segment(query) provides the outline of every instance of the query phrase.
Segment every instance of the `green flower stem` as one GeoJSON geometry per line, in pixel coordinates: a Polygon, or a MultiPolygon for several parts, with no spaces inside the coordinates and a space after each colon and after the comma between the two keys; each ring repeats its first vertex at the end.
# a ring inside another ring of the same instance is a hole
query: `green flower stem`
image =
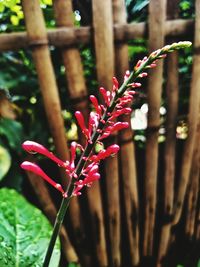
{"type": "Polygon", "coordinates": [[[43,267],[48,267],[52,254],[55,244],[57,238],[61,227],[62,225],[63,220],[66,213],[66,211],[69,205],[70,199],[68,196],[67,198],[63,198],[62,201],[60,208],[57,214],[56,220],[54,226],[53,232],[51,237],[47,252],[44,260],[43,267]]]}
{"type": "MultiPolygon", "coordinates": [[[[100,120],[98,127],[93,134],[90,142],[88,142],[83,152],[75,170],[75,172],[77,175],[78,179],[72,178],[67,188],[66,193],[67,197],[63,197],[60,208],[58,212],[56,220],[54,225],[53,232],[51,238],[46,255],[44,260],[43,267],[48,267],[55,244],[58,235],[63,221],[70,201],[73,196],[72,195],[74,188],[74,181],[78,180],[85,165],[87,161],[85,158],[87,159],[90,155],[98,138],[101,134],[99,130],[103,130],[106,123],[103,123],[100,120]]],[[[155,60],[160,59],[162,55],[164,55],[169,52],[173,52],[175,50],[191,46],[191,42],[184,42],[174,43],[164,47],[152,53],[138,68],[133,71],[125,82],[121,86],[118,90],[109,107],[105,111],[101,119],[107,122],[109,118],[108,114],[111,114],[116,106],[119,98],[122,97],[126,90],[130,87],[129,84],[135,81],[138,77],[144,70],[149,68],[148,66],[154,62],[155,60]]]]}

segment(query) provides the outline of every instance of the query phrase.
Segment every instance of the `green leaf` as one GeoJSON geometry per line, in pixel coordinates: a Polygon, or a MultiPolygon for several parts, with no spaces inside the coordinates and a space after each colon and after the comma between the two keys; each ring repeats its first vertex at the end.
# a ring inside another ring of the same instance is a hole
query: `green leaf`
{"type": "Polygon", "coordinates": [[[15,26],[19,25],[19,20],[18,16],[14,15],[11,15],[10,19],[12,24],[15,26]]]}
{"type": "Polygon", "coordinates": [[[3,11],[4,13],[5,7],[1,1],[0,4],[0,10],[1,14],[3,11]]]}
{"type": "MultiPolygon", "coordinates": [[[[11,266],[22,267],[32,266],[38,267],[42,266],[42,264],[52,231],[51,225],[41,211],[33,206],[22,196],[13,189],[2,188],[4,189],[0,189],[0,222],[1,220],[0,229],[0,266],[3,267],[11,266]]],[[[60,255],[59,242],[57,242],[53,252],[52,259],[49,266],[53,267],[57,267],[59,263],[60,255]]]]}
{"type": "Polygon", "coordinates": [[[21,143],[22,143],[24,138],[22,126],[20,123],[14,120],[9,119],[5,118],[1,118],[0,121],[0,135],[4,136],[7,140],[10,147],[16,151],[19,152],[21,151],[21,143]]]}
{"type": "Polygon", "coordinates": [[[2,180],[2,179],[7,173],[10,168],[11,164],[11,158],[9,153],[7,149],[2,146],[0,146],[0,180],[2,180]]]}
{"type": "Polygon", "coordinates": [[[51,7],[52,3],[52,0],[44,0],[41,2],[47,5],[50,5],[51,7]]]}
{"type": "Polygon", "coordinates": [[[80,267],[80,265],[75,263],[69,263],[67,267],[80,267]]]}

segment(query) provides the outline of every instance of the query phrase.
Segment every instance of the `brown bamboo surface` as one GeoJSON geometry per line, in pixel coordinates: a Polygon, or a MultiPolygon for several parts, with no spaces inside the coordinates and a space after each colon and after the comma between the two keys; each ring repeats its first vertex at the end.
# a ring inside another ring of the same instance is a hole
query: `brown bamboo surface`
{"type": "MultiPolygon", "coordinates": [[[[35,65],[37,71],[41,92],[43,97],[44,105],[52,136],[53,137],[57,153],[61,159],[66,160],[69,156],[66,139],[63,119],[61,115],[61,108],[59,96],[52,64],[48,47],[48,43],[45,25],[44,20],[40,6],[39,0],[27,1],[29,0],[23,0],[22,3],[25,19],[27,31],[29,42],[32,48],[32,54],[35,65]]],[[[66,176],[64,171],[60,174],[62,174],[62,183],[65,187],[67,185],[67,181],[66,176]]]]}
{"type": "MultiPolygon", "coordinates": [[[[139,262],[139,228],[138,199],[137,182],[136,165],[135,152],[135,148],[133,140],[133,133],[131,127],[119,133],[120,139],[120,167],[122,179],[123,191],[123,200],[125,208],[125,225],[127,229],[128,235],[127,249],[131,259],[131,266],[137,266],[139,262]]],[[[119,43],[115,43],[115,72],[120,84],[123,82],[125,71],[129,69],[128,45],[124,41],[119,43]]],[[[113,21],[115,25],[126,23],[126,11],[125,6],[123,0],[113,0],[113,21]]],[[[119,119],[130,123],[131,116],[124,116],[119,119]]]]}
{"type": "MultiPolygon", "coordinates": [[[[57,212],[55,205],[52,199],[45,183],[41,178],[34,174],[30,172],[27,172],[28,178],[31,185],[38,199],[42,209],[49,220],[53,225],[54,223],[56,218],[57,212]]],[[[68,262],[73,262],[78,263],[79,261],[77,254],[72,245],[70,241],[67,233],[64,227],[63,225],[60,232],[61,247],[65,257],[68,262]]],[[[31,161],[35,160],[32,157],[31,161]]]]}
{"type": "Polygon", "coordinates": [[[164,205],[162,222],[161,239],[160,237],[159,247],[158,262],[162,261],[162,259],[166,254],[168,247],[170,238],[171,224],[173,213],[174,188],[175,166],[176,142],[176,124],[178,108],[178,53],[174,53],[170,54],[167,60],[167,69],[168,75],[166,88],[167,94],[167,113],[166,132],[166,136],[164,156],[165,165],[164,184],[164,205]]]}
{"type": "Polygon", "coordinates": [[[198,243],[199,242],[200,236],[200,202],[199,204],[200,200],[200,191],[199,189],[198,201],[197,212],[196,216],[195,229],[195,239],[198,243]]]}
{"type": "MultiPolygon", "coordinates": [[[[152,256],[153,254],[154,229],[155,225],[156,207],[157,183],[158,161],[158,132],[160,124],[160,116],[159,112],[161,101],[162,83],[162,79],[163,65],[161,60],[158,64],[157,68],[150,72],[148,80],[148,104],[149,108],[148,117],[147,140],[146,147],[145,186],[144,184],[145,200],[145,209],[144,228],[143,251],[143,256],[152,256]]],[[[164,45],[164,27],[166,12],[166,1],[158,1],[152,0],[149,4],[149,52],[155,50],[164,45]]]]}
{"type": "MultiPolygon", "coordinates": [[[[87,91],[83,75],[83,71],[82,64],[79,52],[77,48],[67,47],[63,47],[61,52],[62,52],[63,63],[65,68],[65,72],[68,88],[69,94],[72,101],[76,101],[74,105],[75,110],[80,110],[85,115],[86,119],[88,115],[87,91]],[[77,102],[77,98],[79,101],[77,102]]],[[[81,222],[83,219],[81,215],[81,211],[80,206],[78,202],[78,198],[72,198],[69,208],[69,216],[71,221],[75,239],[77,244],[79,248],[79,254],[81,258],[85,265],[90,265],[90,257],[87,257],[87,255],[84,244],[87,241],[84,226],[81,222]]],[[[71,1],[55,0],[53,3],[55,18],[58,27],[73,27],[73,14],[71,1]]],[[[80,138],[83,140],[83,136],[81,134],[80,138]]]]}
{"type": "MultiPolygon", "coordinates": [[[[164,172],[164,199],[163,201],[164,205],[162,223],[161,234],[159,243],[158,256],[158,266],[162,266],[162,259],[166,255],[169,244],[171,228],[171,224],[173,213],[174,192],[175,176],[176,145],[176,124],[178,112],[179,87],[178,80],[178,52],[173,53],[168,55],[167,62],[167,80],[166,84],[167,106],[166,131],[166,136],[164,156],[164,172]]],[[[176,19],[178,16],[178,1],[167,1],[167,11],[168,19],[176,19]]],[[[172,43],[175,39],[167,39],[168,43],[172,43]]]]}
{"type": "MultiPolygon", "coordinates": [[[[194,148],[192,160],[192,165],[191,169],[189,182],[187,196],[186,200],[187,202],[186,214],[185,233],[187,237],[191,240],[194,238],[195,230],[195,223],[197,207],[198,203],[199,187],[200,167],[200,146],[196,145],[194,148]]],[[[197,128],[197,130],[195,138],[195,144],[199,144],[198,143],[200,139],[200,120],[199,120],[197,128]]]]}
{"type": "MultiPolygon", "coordinates": [[[[55,29],[47,30],[47,34],[50,45],[57,46],[73,46],[79,44],[87,44],[91,41],[92,35],[92,29],[88,26],[78,28],[70,27],[64,27],[55,29]]],[[[148,37],[147,32],[147,23],[143,22],[138,23],[126,24],[115,24],[113,29],[114,31],[114,39],[117,41],[127,41],[136,38],[143,38],[148,37]]],[[[190,39],[193,34],[194,20],[190,19],[178,19],[166,21],[165,26],[165,35],[169,37],[183,38],[185,36],[190,39]]],[[[29,47],[27,32],[17,32],[13,33],[4,33],[0,34],[0,51],[4,51],[17,50],[29,47]]]]}
{"type": "MultiPolygon", "coordinates": [[[[81,111],[85,116],[83,117],[88,118],[89,113],[87,97],[87,91],[83,75],[83,71],[82,64],[79,52],[77,48],[73,48],[69,47],[62,50],[65,68],[66,68],[66,73],[71,99],[76,101],[74,105],[75,109],[81,111]],[[77,103],[76,99],[82,100],[77,103]]],[[[99,183],[96,183],[92,189],[92,190],[87,191],[89,205],[90,209],[90,213],[92,221],[93,230],[93,234],[95,238],[94,244],[93,244],[96,249],[96,253],[98,261],[100,266],[107,266],[107,262],[106,249],[103,219],[100,190],[99,183]],[[95,234],[100,233],[96,237],[95,234]],[[98,221],[98,224],[94,224],[98,221]]],[[[59,26],[63,27],[64,26],[74,26],[72,21],[73,17],[71,2],[61,1],[55,1],[54,4],[57,21],[59,26]]],[[[79,216],[75,216],[77,222],[81,222],[79,216]]],[[[80,136],[80,140],[84,140],[84,136],[80,136]]],[[[73,206],[71,209],[76,215],[78,213],[73,210],[73,206]]],[[[88,261],[87,265],[92,265],[88,261]]],[[[84,141],[80,142],[84,144],[84,141]]]]}
{"type": "Polygon", "coordinates": [[[193,62],[192,77],[190,97],[189,107],[188,122],[189,131],[188,132],[188,136],[185,143],[183,154],[179,184],[178,192],[177,192],[175,200],[174,213],[174,224],[177,224],[179,221],[182,213],[184,201],[189,179],[192,162],[193,149],[194,149],[196,131],[199,113],[200,101],[200,89],[199,91],[200,83],[200,74],[199,76],[200,68],[200,56],[198,52],[198,49],[200,45],[200,37],[199,33],[200,29],[200,0],[196,0],[195,5],[196,18],[195,19],[195,25],[194,48],[194,53],[193,62]]]}
{"type": "MultiPolygon", "coordinates": [[[[92,2],[93,18],[94,40],[96,59],[97,78],[99,85],[111,90],[112,86],[111,81],[112,77],[114,74],[114,48],[112,10],[112,2],[104,0],[102,1],[95,0],[92,2]]],[[[118,159],[117,156],[113,158],[109,158],[104,162],[105,170],[106,181],[107,197],[107,212],[109,236],[109,262],[110,260],[109,266],[113,266],[117,267],[121,264],[120,241],[120,219],[119,186],[118,163],[118,159]]],[[[115,136],[112,136],[112,143],[115,142],[116,138],[115,136]]],[[[109,145],[109,140],[106,144],[109,145]]]]}
{"type": "MultiPolygon", "coordinates": [[[[68,88],[70,97],[74,103],[74,109],[82,112],[85,118],[87,123],[88,123],[89,110],[88,105],[88,100],[87,96],[88,94],[84,78],[83,68],[79,51],[76,47],[65,47],[62,49],[62,53],[64,64],[66,71],[66,77],[68,84],[68,88]]],[[[107,258],[106,249],[105,232],[103,220],[103,212],[102,208],[101,199],[100,188],[99,183],[95,183],[94,187],[90,190],[87,191],[88,201],[92,223],[93,228],[94,242],[93,247],[97,248],[96,249],[96,254],[99,266],[107,266],[107,258]],[[98,236],[94,236],[96,232],[98,236]]],[[[73,27],[73,16],[72,5],[71,1],[59,0],[54,0],[54,7],[56,20],[59,27],[73,27]]],[[[72,205],[70,205],[70,215],[73,219],[73,226],[78,230],[74,232],[83,233],[80,235],[84,238],[81,243],[80,237],[77,237],[80,243],[80,253],[82,250],[85,255],[84,248],[84,240],[86,243],[86,237],[85,239],[83,224],[81,223],[82,219],[81,218],[80,209],[76,210],[74,208],[73,202],[77,202],[76,198],[72,200],[72,205]]],[[[82,144],[84,145],[85,141],[85,138],[80,131],[79,137],[82,144]]],[[[90,266],[91,262],[90,261],[91,257],[84,260],[86,266],[90,266]]],[[[78,203],[76,203],[75,207],[79,208],[78,203]]]]}

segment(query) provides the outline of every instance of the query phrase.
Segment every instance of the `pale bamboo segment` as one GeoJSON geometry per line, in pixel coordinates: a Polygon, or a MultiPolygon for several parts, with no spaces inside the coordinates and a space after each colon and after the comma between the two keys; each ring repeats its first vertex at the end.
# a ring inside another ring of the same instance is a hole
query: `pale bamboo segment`
{"type": "Polygon", "coordinates": [[[200,44],[200,0],[196,0],[195,10],[196,14],[195,23],[194,51],[192,77],[189,106],[188,123],[189,130],[188,131],[188,136],[185,143],[184,148],[181,169],[179,184],[176,196],[175,195],[174,215],[174,219],[173,223],[176,224],[179,222],[182,212],[184,202],[189,179],[192,162],[192,158],[194,147],[199,113],[200,101],[200,89],[199,91],[200,83],[200,77],[199,73],[200,71],[200,56],[198,51],[200,44]]]}
{"type": "MultiPolygon", "coordinates": [[[[48,47],[48,43],[44,20],[40,6],[39,0],[27,1],[29,0],[23,0],[22,3],[25,19],[28,37],[29,41],[29,45],[33,48],[32,53],[33,58],[36,68],[41,91],[43,97],[44,105],[49,125],[54,141],[57,153],[65,161],[69,156],[66,139],[63,119],[61,115],[61,108],[57,86],[49,51],[48,47]]],[[[62,173],[62,183],[65,187],[67,184],[67,180],[64,170],[62,173]]]]}
{"type": "Polygon", "coordinates": [[[106,267],[108,266],[108,262],[107,251],[105,234],[104,217],[102,204],[101,199],[100,185],[99,182],[95,182],[92,186],[92,188],[88,188],[88,190],[87,194],[91,220],[92,224],[91,226],[92,230],[92,241],[93,239],[96,254],[95,257],[97,259],[98,265],[100,267],[106,267]]]}
{"type": "MultiPolygon", "coordinates": [[[[38,199],[42,209],[49,220],[53,225],[54,223],[56,218],[57,212],[56,208],[54,204],[47,188],[43,179],[32,173],[28,172],[27,171],[28,178],[36,195],[38,199]]],[[[60,238],[62,250],[65,257],[68,262],[71,262],[78,263],[79,261],[78,257],[70,241],[67,233],[64,227],[65,226],[62,226],[60,232],[60,238]]]]}
{"type": "MultiPolygon", "coordinates": [[[[168,55],[167,62],[167,81],[166,85],[167,105],[166,131],[166,137],[164,155],[164,201],[163,214],[161,232],[158,251],[158,259],[157,257],[158,266],[162,265],[162,260],[166,254],[169,246],[171,228],[171,224],[173,215],[174,189],[175,168],[176,152],[176,124],[178,112],[179,87],[178,82],[179,78],[178,71],[178,52],[173,53],[168,55]]],[[[175,19],[178,15],[178,0],[174,1],[167,1],[167,8],[168,18],[175,19]]],[[[174,39],[167,39],[167,42],[172,43],[174,39]]]]}
{"type": "MultiPolygon", "coordinates": [[[[76,48],[64,48],[64,46],[62,50],[62,54],[65,70],[65,75],[68,82],[68,88],[71,99],[76,99],[79,97],[85,97],[87,94],[85,83],[83,76],[83,72],[82,65],[80,57],[79,52],[76,48]]],[[[79,252],[81,260],[86,265],[90,265],[90,259],[83,250],[84,246],[84,242],[86,242],[86,236],[84,226],[82,219],[80,207],[78,200],[78,198],[73,198],[69,206],[69,214],[70,220],[72,224],[73,233],[75,238],[75,243],[78,247],[79,252]]],[[[54,0],[53,4],[55,17],[58,27],[68,26],[69,27],[73,27],[73,12],[72,8],[71,1],[54,0]]],[[[84,105],[79,105],[78,110],[83,111],[79,108],[86,106],[84,105]]],[[[85,104],[85,103],[86,99],[83,99],[85,104]]]]}
{"type": "MultiPolygon", "coordinates": [[[[131,260],[131,266],[136,266],[139,262],[139,227],[138,200],[137,181],[136,166],[135,153],[135,149],[133,139],[133,132],[130,127],[128,129],[121,131],[119,135],[121,144],[120,149],[120,165],[122,177],[123,185],[123,195],[125,206],[126,221],[126,225],[128,233],[128,243],[127,249],[129,252],[131,260]]],[[[116,75],[121,85],[126,70],[129,69],[128,47],[126,43],[119,43],[115,42],[115,69],[116,75]]],[[[122,0],[113,0],[113,20],[115,25],[126,23],[126,17],[125,2],[122,0]]],[[[130,116],[124,116],[119,119],[130,123],[130,116]]]]}
{"type": "MultiPolygon", "coordinates": [[[[163,63],[160,61],[156,69],[151,72],[148,79],[148,103],[149,107],[148,118],[147,141],[146,146],[146,162],[144,192],[145,190],[145,208],[144,229],[143,252],[143,256],[152,256],[153,250],[154,233],[156,210],[157,199],[156,195],[157,185],[158,159],[158,132],[160,124],[160,116],[159,111],[161,102],[162,82],[163,63]]],[[[166,1],[161,0],[157,1],[153,0],[149,4],[149,48],[150,52],[159,48],[164,45],[164,28],[166,12],[166,1]]]]}
{"type": "MultiPolygon", "coordinates": [[[[114,73],[114,56],[113,33],[112,3],[113,2],[104,0],[103,1],[95,0],[92,2],[93,16],[93,22],[94,36],[96,59],[97,78],[98,78],[99,85],[104,86],[107,90],[112,88],[111,80],[114,73]]],[[[109,266],[113,266],[117,267],[121,264],[120,241],[120,215],[119,192],[119,185],[118,164],[118,160],[117,155],[116,157],[105,160],[106,188],[107,186],[107,205],[109,237],[111,255],[110,255],[110,262],[109,266]]],[[[112,144],[117,140],[113,135],[112,139],[112,144]]]]}
{"type": "Polygon", "coordinates": [[[178,55],[176,51],[172,54],[168,55],[167,64],[167,82],[166,86],[167,98],[167,113],[166,132],[166,136],[164,156],[165,169],[164,178],[164,204],[161,234],[159,245],[158,258],[158,263],[160,263],[163,257],[166,255],[169,243],[170,237],[171,225],[173,214],[174,189],[175,165],[176,143],[176,124],[178,109],[178,55]]]}
{"type": "MultiPolygon", "coordinates": [[[[66,78],[68,82],[68,86],[70,97],[74,103],[74,109],[82,112],[85,118],[86,122],[88,122],[89,110],[89,105],[87,96],[88,94],[85,82],[83,68],[79,51],[76,47],[62,47],[62,53],[65,69],[66,78]]],[[[105,233],[105,229],[103,221],[103,213],[99,183],[95,183],[93,188],[87,190],[88,201],[90,212],[94,237],[94,241],[93,247],[95,247],[96,253],[96,257],[98,261],[99,266],[104,267],[108,265],[107,258],[106,246],[105,233]],[[98,235],[96,238],[95,234],[98,235]]],[[[71,1],[59,0],[54,0],[54,7],[56,22],[59,27],[74,27],[73,16],[74,16],[71,1]]],[[[73,219],[73,227],[75,227],[75,233],[82,233],[82,237],[85,237],[84,232],[83,225],[81,217],[80,210],[77,199],[72,201],[72,205],[70,207],[70,215],[73,219]]],[[[80,131],[79,134],[80,143],[85,144],[85,138],[80,131]]],[[[86,258],[82,255],[87,266],[91,266],[91,258],[86,258]]],[[[82,251],[84,245],[82,241],[82,249],[80,246],[80,252],[82,251]]],[[[80,239],[80,236],[77,236],[77,239],[80,239]]]]}
{"type": "MultiPolygon", "coordinates": [[[[84,99],[87,95],[87,90],[84,78],[83,68],[79,51],[76,47],[66,47],[68,48],[63,47],[62,52],[64,63],[66,70],[65,72],[67,81],[68,81],[68,87],[70,95],[71,98],[74,99],[78,98],[79,99],[83,98],[84,99]]],[[[74,25],[74,16],[71,1],[59,0],[54,0],[53,3],[54,10],[56,22],[58,27],[73,27],[74,25]]]]}
{"type": "MultiPolygon", "coordinates": [[[[194,237],[195,229],[195,223],[198,198],[199,190],[200,164],[200,146],[196,145],[194,148],[192,161],[192,165],[191,169],[187,195],[187,203],[185,231],[186,236],[190,239],[194,237]]],[[[195,144],[199,144],[200,136],[200,118],[199,116],[197,130],[195,138],[195,144]]]]}

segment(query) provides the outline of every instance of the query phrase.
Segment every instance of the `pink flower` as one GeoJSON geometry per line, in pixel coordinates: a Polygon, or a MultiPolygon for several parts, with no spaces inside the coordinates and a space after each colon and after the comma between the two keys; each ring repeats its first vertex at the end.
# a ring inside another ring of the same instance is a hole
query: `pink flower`
{"type": "Polygon", "coordinates": [[[98,172],[98,164],[97,164],[93,162],[93,163],[88,166],[82,173],[85,177],[84,179],[79,180],[74,183],[75,187],[74,192],[73,190],[73,195],[77,195],[76,196],[81,194],[80,190],[85,186],[91,186],[93,182],[100,179],[100,174],[98,172]]]}
{"type": "Polygon", "coordinates": [[[81,112],[80,111],[76,111],[75,114],[75,116],[79,125],[81,129],[83,134],[85,135],[87,139],[91,139],[90,138],[89,130],[86,128],[84,118],[81,112]]]}
{"type": "Polygon", "coordinates": [[[128,69],[125,73],[124,80],[124,82],[128,79],[130,75],[130,71],[128,69]]]}
{"type": "Polygon", "coordinates": [[[136,83],[134,82],[127,85],[128,86],[129,86],[133,88],[141,87],[141,83],[136,83]]]}
{"type": "Polygon", "coordinates": [[[127,122],[118,122],[112,125],[107,127],[104,131],[102,135],[100,136],[98,140],[101,140],[109,136],[109,135],[115,131],[118,131],[122,129],[127,128],[129,127],[129,123],[127,122]]]}
{"type": "Polygon", "coordinates": [[[112,155],[116,154],[119,150],[120,149],[118,145],[115,144],[110,146],[106,149],[104,149],[100,151],[97,155],[94,155],[90,157],[90,160],[95,162],[99,162],[99,161],[108,157],[111,155],[112,155]]]}
{"type": "Polygon", "coordinates": [[[100,116],[102,115],[102,112],[101,107],[98,102],[97,98],[93,95],[90,95],[90,99],[95,109],[97,114],[100,116]]]}
{"type": "Polygon", "coordinates": [[[49,158],[55,162],[60,166],[66,168],[68,165],[68,163],[63,161],[58,158],[51,152],[45,148],[45,147],[38,143],[33,141],[26,141],[22,144],[22,148],[26,151],[30,153],[38,153],[45,156],[49,158]]]}
{"type": "Polygon", "coordinates": [[[113,90],[112,88],[113,92],[117,91],[119,87],[119,83],[116,77],[114,77],[112,78],[113,84],[113,90]]]}
{"type": "Polygon", "coordinates": [[[141,78],[148,76],[146,75],[149,75],[145,72],[142,73],[137,76],[141,78]]]}
{"type": "Polygon", "coordinates": [[[59,183],[54,182],[38,165],[34,163],[32,163],[28,161],[24,161],[21,165],[21,168],[27,171],[30,171],[40,176],[55,188],[59,191],[60,191],[66,198],[65,193],[62,187],[59,183]]]}
{"type": "Polygon", "coordinates": [[[107,106],[111,105],[110,104],[110,92],[105,89],[106,88],[100,87],[99,90],[103,98],[106,105],[107,106]]]}
{"type": "Polygon", "coordinates": [[[109,120],[112,120],[123,114],[127,114],[131,113],[132,109],[127,107],[128,108],[117,109],[119,110],[114,111],[112,115],[109,120]]]}

